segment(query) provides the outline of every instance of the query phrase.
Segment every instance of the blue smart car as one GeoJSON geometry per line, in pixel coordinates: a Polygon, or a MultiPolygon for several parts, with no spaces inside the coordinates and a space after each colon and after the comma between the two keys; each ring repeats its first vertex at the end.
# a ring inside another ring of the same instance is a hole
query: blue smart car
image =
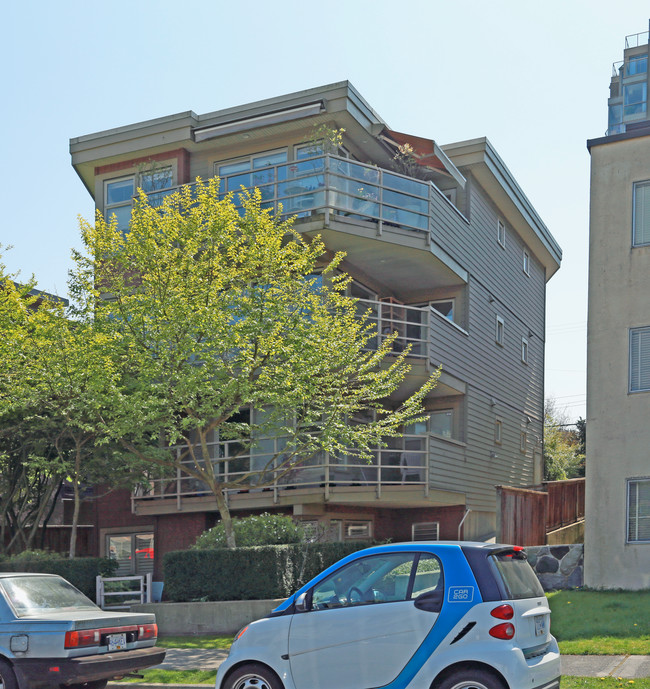
{"type": "Polygon", "coordinates": [[[262,620],[256,621],[240,631],[217,675],[215,689],[559,689],[560,661],[557,643],[550,632],[550,610],[542,589],[521,547],[469,542],[415,542],[378,546],[354,553],[321,573],[262,620]]]}

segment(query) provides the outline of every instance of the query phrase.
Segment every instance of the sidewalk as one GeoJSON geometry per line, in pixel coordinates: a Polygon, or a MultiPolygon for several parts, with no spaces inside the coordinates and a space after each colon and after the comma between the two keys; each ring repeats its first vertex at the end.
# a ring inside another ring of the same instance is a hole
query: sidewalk
{"type": "MultiPolygon", "coordinates": [[[[645,677],[650,677],[650,656],[631,655],[603,656],[588,656],[562,655],[561,660],[561,670],[563,675],[599,677],[611,676],[626,679],[633,679],[645,677]]],[[[165,661],[157,668],[167,670],[189,670],[200,669],[205,670],[216,669],[228,655],[227,650],[211,649],[167,649],[165,661]]],[[[193,689],[200,686],[204,689],[207,685],[161,685],[113,682],[108,685],[108,689],[151,689],[155,688],[178,689],[193,689]]]]}

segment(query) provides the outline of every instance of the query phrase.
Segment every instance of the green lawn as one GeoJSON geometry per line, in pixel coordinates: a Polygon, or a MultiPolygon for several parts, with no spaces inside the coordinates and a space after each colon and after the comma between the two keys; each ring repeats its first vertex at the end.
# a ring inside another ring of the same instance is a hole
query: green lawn
{"type": "Polygon", "coordinates": [[[561,652],[567,654],[593,655],[620,654],[650,654],[650,591],[632,592],[613,592],[576,590],[558,592],[547,595],[552,612],[551,623],[552,632],[558,640],[561,652]]]}
{"type": "Polygon", "coordinates": [[[582,677],[562,676],[561,683],[561,689],[650,689],[650,678],[642,678],[634,680],[629,680],[621,678],[611,677],[596,678],[592,677],[582,677]]]}
{"type": "Polygon", "coordinates": [[[232,643],[234,636],[200,635],[195,635],[191,636],[163,636],[158,638],[157,645],[166,648],[204,649],[210,649],[214,648],[228,650],[232,643]]]}
{"type": "Polygon", "coordinates": [[[120,682],[131,683],[171,684],[204,684],[214,686],[216,677],[216,670],[194,670],[184,671],[162,670],[154,668],[142,670],[139,674],[143,675],[144,679],[136,678],[127,678],[120,680],[120,682]]]}

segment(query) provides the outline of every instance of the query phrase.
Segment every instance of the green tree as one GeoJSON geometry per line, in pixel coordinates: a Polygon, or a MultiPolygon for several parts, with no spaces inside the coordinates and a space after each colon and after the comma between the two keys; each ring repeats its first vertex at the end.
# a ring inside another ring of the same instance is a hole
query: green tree
{"type": "Polygon", "coordinates": [[[544,480],[564,480],[584,476],[584,467],[585,457],[580,444],[580,440],[578,432],[572,429],[567,415],[558,409],[555,400],[547,399],[545,404],[544,425],[544,480]]]}
{"type": "Polygon", "coordinates": [[[358,315],[357,302],[345,294],[349,279],[336,271],[342,256],[326,262],[326,248],[319,238],[305,239],[294,231],[290,220],[284,221],[262,208],[259,192],[220,199],[216,180],[166,196],[161,207],[152,207],[141,192],[133,210],[129,231],[124,233],[98,215],[95,224],[81,223],[85,252],[77,254],[72,289],[80,314],[93,313],[94,327],[109,338],[120,383],[119,399],[110,401],[114,416],[105,430],[136,458],[158,469],[197,479],[213,493],[224,525],[228,547],[236,544],[226,497],[227,490],[271,483],[320,451],[369,459],[371,448],[422,414],[422,400],[435,384],[436,374],[409,399],[390,409],[386,399],[399,388],[408,370],[407,351],[392,359],[390,337],[373,352],[365,348],[375,333],[372,324],[358,315]],[[241,458],[241,474],[225,478],[223,462],[211,445],[215,438],[230,445],[230,469],[241,458]],[[350,424],[350,418],[371,409],[376,419],[366,424],[350,424]],[[266,448],[263,439],[277,439],[274,449],[266,448]]]}
{"type": "MultiPolygon", "coordinates": [[[[111,334],[102,332],[88,310],[67,313],[63,302],[31,294],[32,283],[22,288],[7,278],[4,283],[0,300],[0,317],[3,321],[3,356],[0,366],[0,447],[4,447],[3,460],[13,483],[5,498],[13,506],[23,493],[30,496],[18,513],[32,519],[32,531],[38,528],[53,494],[63,479],[67,479],[73,488],[74,502],[69,555],[74,558],[81,501],[81,485],[104,481],[116,483],[120,476],[121,463],[107,463],[106,456],[111,450],[107,428],[111,421],[112,410],[119,399],[119,372],[114,360],[116,349],[112,345],[111,334]]],[[[25,540],[25,548],[31,545],[33,537],[25,540]]],[[[8,506],[6,515],[13,514],[8,506]]]]}

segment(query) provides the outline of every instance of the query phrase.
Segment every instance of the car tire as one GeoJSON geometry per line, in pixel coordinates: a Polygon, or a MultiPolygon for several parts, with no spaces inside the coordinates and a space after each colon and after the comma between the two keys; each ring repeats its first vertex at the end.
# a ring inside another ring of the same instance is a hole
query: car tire
{"type": "Polygon", "coordinates": [[[505,685],[499,677],[494,673],[488,670],[467,668],[467,669],[457,670],[448,675],[435,685],[437,689],[506,689],[505,685]]]}
{"type": "Polygon", "coordinates": [[[276,674],[267,667],[258,663],[250,663],[239,667],[230,674],[222,685],[223,689],[284,689],[282,683],[276,674]]]}
{"type": "Polygon", "coordinates": [[[10,663],[0,659],[0,689],[18,689],[18,683],[13,669],[10,663]]]}

